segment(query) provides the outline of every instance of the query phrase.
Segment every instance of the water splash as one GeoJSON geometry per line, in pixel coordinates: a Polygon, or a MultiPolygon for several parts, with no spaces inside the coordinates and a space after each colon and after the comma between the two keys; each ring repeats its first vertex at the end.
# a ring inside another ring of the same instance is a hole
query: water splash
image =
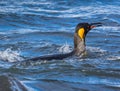
{"type": "Polygon", "coordinates": [[[59,48],[59,52],[63,53],[67,53],[71,52],[71,48],[70,47],[67,43],[65,44],[59,48]]]}
{"type": "Polygon", "coordinates": [[[108,60],[113,60],[111,61],[116,60],[120,60],[120,56],[111,56],[106,59],[108,60]]]}
{"type": "Polygon", "coordinates": [[[20,52],[18,51],[14,51],[10,48],[7,49],[3,51],[0,51],[0,59],[5,61],[12,62],[22,61],[24,59],[20,56],[20,52]]]}
{"type": "Polygon", "coordinates": [[[103,49],[102,49],[98,47],[93,47],[87,46],[86,49],[91,52],[104,53],[108,51],[103,49]]]}

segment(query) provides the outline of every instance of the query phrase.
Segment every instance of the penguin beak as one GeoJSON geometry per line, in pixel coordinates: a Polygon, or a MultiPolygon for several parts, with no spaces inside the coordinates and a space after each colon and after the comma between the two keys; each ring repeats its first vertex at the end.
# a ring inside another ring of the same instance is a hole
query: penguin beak
{"type": "Polygon", "coordinates": [[[92,29],[96,27],[102,26],[102,23],[91,23],[90,26],[91,30],[92,29]]]}

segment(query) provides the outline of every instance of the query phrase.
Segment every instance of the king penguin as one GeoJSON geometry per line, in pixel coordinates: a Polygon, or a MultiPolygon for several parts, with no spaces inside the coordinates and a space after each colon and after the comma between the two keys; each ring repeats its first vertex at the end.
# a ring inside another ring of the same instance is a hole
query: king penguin
{"type": "Polygon", "coordinates": [[[30,61],[45,60],[53,60],[51,59],[59,60],[72,56],[73,56],[73,55],[78,57],[84,54],[86,50],[86,46],[85,42],[87,42],[85,40],[86,36],[90,30],[96,27],[101,26],[102,26],[102,23],[89,23],[91,24],[87,23],[81,23],[77,24],[77,25],[75,29],[74,36],[74,47],[73,51],[72,51],[69,53],[62,54],[48,55],[36,57],[30,59],[24,60],[26,61],[30,61]]]}

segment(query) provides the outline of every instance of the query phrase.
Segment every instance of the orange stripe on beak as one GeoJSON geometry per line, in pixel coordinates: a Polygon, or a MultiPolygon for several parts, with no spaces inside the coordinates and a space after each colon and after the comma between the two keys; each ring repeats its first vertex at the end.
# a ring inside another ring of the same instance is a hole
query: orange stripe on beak
{"type": "Polygon", "coordinates": [[[89,27],[92,29],[94,28],[97,27],[93,25],[89,27]]]}

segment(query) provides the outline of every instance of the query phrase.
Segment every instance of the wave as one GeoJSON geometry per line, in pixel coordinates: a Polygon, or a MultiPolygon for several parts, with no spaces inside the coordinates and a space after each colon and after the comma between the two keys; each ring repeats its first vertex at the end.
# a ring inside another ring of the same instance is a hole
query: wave
{"type": "Polygon", "coordinates": [[[1,35],[10,34],[22,34],[33,33],[40,32],[40,30],[32,29],[18,29],[16,30],[10,30],[6,32],[2,31],[4,32],[0,32],[1,35]]]}
{"type": "Polygon", "coordinates": [[[30,29],[19,29],[17,30],[12,30],[8,33],[17,34],[24,34],[31,33],[40,32],[40,30],[30,29]]]}
{"type": "Polygon", "coordinates": [[[111,34],[111,31],[112,33],[119,33],[120,31],[119,30],[120,30],[120,26],[113,25],[111,24],[109,26],[105,26],[103,25],[102,27],[97,27],[94,29],[94,31],[90,31],[93,32],[93,33],[96,32],[96,33],[104,33],[104,34],[108,34],[108,35],[111,34]],[[110,33],[108,34],[108,33],[110,33]]]}
{"type": "Polygon", "coordinates": [[[51,17],[67,18],[80,18],[78,17],[87,18],[91,18],[92,16],[96,17],[96,15],[107,14],[107,16],[111,14],[117,14],[117,16],[120,12],[120,11],[117,5],[105,5],[97,4],[91,5],[85,6],[87,5],[82,6],[84,5],[78,6],[68,6],[64,5],[61,7],[62,6],[58,4],[60,3],[50,2],[37,2],[33,1],[27,2],[24,1],[19,3],[17,2],[13,5],[9,4],[11,5],[1,6],[0,9],[1,7],[0,12],[1,13],[15,13],[19,14],[20,11],[22,15],[23,14],[28,14],[41,15],[51,17]],[[45,9],[44,5],[47,5],[45,9]],[[39,6],[43,5],[42,6],[42,7],[39,6]],[[26,5],[27,7],[24,6],[26,5]],[[33,6],[35,7],[32,7],[33,6]]]}
{"type": "Polygon", "coordinates": [[[50,81],[58,81],[63,82],[61,81],[65,82],[74,83],[87,84],[96,85],[100,84],[98,85],[102,84],[100,85],[105,85],[111,87],[118,87],[119,89],[120,85],[120,80],[118,79],[114,79],[114,82],[113,79],[109,79],[108,77],[108,79],[100,77],[90,76],[82,77],[82,80],[81,77],[77,77],[65,76],[61,78],[62,77],[57,76],[57,79],[55,76],[54,78],[50,77],[45,79],[40,79],[44,81],[44,80],[47,81],[47,80],[50,81]]]}
{"type": "Polygon", "coordinates": [[[111,56],[109,57],[105,58],[108,60],[120,60],[120,56],[111,56]]]}
{"type": "Polygon", "coordinates": [[[51,31],[52,30],[46,30],[45,32],[43,28],[43,30],[31,29],[22,29],[10,30],[6,32],[7,31],[1,31],[0,33],[1,35],[12,34],[27,34],[31,33],[44,34],[48,34],[48,33],[52,35],[52,34],[56,35],[54,34],[58,35],[62,35],[65,36],[63,35],[68,36],[73,36],[73,32],[74,32],[73,30],[71,34],[71,29],[69,33],[69,30],[67,31],[63,28],[60,29],[51,31]]]}
{"type": "Polygon", "coordinates": [[[98,47],[93,47],[87,46],[87,50],[92,52],[96,52],[103,53],[107,52],[107,50],[102,49],[98,47]]]}
{"type": "Polygon", "coordinates": [[[14,51],[10,48],[7,49],[3,51],[0,51],[0,60],[11,62],[15,62],[22,61],[24,59],[20,56],[20,52],[18,51],[14,51]]]}
{"type": "Polygon", "coordinates": [[[38,5],[42,5],[40,4],[44,5],[53,4],[49,1],[43,1],[39,2],[41,1],[35,1],[37,2],[33,1],[26,2],[28,1],[24,1],[18,4],[22,5],[25,4],[38,5]]]}
{"type": "MultiPolygon", "coordinates": [[[[94,16],[94,18],[98,16],[96,15],[101,15],[107,13],[107,15],[113,14],[114,12],[114,16],[116,13],[118,16],[119,12],[118,14],[119,11],[117,6],[111,5],[107,5],[109,6],[98,6],[100,7],[92,6],[82,6],[70,8],[70,6],[68,9],[62,10],[48,9],[44,9],[40,8],[36,9],[37,8],[33,9],[35,8],[30,8],[26,11],[28,12],[23,12],[23,14],[28,14],[26,13],[31,14],[33,13],[31,12],[37,12],[33,14],[40,15],[51,17],[66,18],[80,18],[78,17],[87,18],[92,18],[90,17],[94,16]],[[49,15],[47,14],[45,13],[49,13],[49,15]]],[[[105,14],[104,18],[106,16],[105,14]]]]}
{"type": "Polygon", "coordinates": [[[116,32],[114,31],[119,32],[120,32],[119,29],[120,31],[120,26],[103,26],[98,29],[101,29],[104,31],[105,30],[110,30],[116,32]]]}
{"type": "MultiPolygon", "coordinates": [[[[6,31],[2,31],[0,32],[1,35],[5,35],[5,34],[28,34],[28,33],[41,33],[42,34],[42,33],[51,33],[52,34],[52,33],[54,34],[59,32],[59,33],[62,33],[63,32],[63,35],[65,33],[67,34],[67,33],[71,35],[73,35],[71,34],[72,33],[74,32],[74,28],[68,29],[66,28],[66,29],[65,28],[62,28],[57,30],[52,30],[52,31],[51,30],[46,30],[45,32],[44,29],[43,30],[41,29],[40,31],[39,29],[22,29],[22,28],[21,29],[16,29],[16,30],[10,30],[6,32],[6,31]],[[71,31],[73,29],[73,31],[71,31]],[[69,33],[69,32],[71,32],[69,33]],[[66,31],[67,30],[67,31],[66,31]]],[[[120,31],[119,30],[120,30],[120,27],[119,26],[103,26],[95,29],[95,31],[91,31],[91,32],[100,32],[101,33],[101,30],[102,30],[102,32],[118,32],[119,33],[120,31]]]]}
{"type": "Polygon", "coordinates": [[[56,91],[66,91],[64,90],[73,91],[92,91],[96,89],[97,91],[99,89],[103,91],[115,91],[113,90],[118,91],[119,91],[119,86],[118,88],[116,87],[105,85],[101,84],[97,85],[99,84],[89,84],[79,83],[75,82],[77,83],[72,82],[68,82],[59,80],[49,79],[43,79],[39,81],[23,81],[30,89],[27,90],[34,91],[41,91],[39,90],[50,91],[48,90],[53,91],[53,90],[56,91]],[[33,87],[31,90],[31,85],[33,87]],[[35,88],[39,88],[40,89],[35,89],[35,88]],[[64,84],[65,87],[63,87],[64,84]]]}

